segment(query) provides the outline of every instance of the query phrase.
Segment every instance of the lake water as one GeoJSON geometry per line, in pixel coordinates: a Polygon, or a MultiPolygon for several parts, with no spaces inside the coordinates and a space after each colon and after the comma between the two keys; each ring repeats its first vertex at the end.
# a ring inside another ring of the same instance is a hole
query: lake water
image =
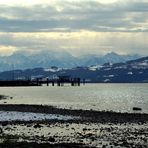
{"type": "Polygon", "coordinates": [[[143,112],[144,112],[148,113],[148,84],[86,84],[86,85],[78,87],[72,87],[68,85],[67,85],[63,87],[54,86],[56,87],[48,86],[50,87],[45,86],[39,87],[1,87],[0,90],[0,95],[5,95],[11,97],[13,97],[13,99],[4,100],[0,100],[0,103],[3,104],[4,102],[8,104],[36,104],[53,105],[58,107],[67,108],[84,109],[105,110],[109,110],[125,112],[132,112],[132,108],[134,107],[138,107],[142,108],[143,112]]]}

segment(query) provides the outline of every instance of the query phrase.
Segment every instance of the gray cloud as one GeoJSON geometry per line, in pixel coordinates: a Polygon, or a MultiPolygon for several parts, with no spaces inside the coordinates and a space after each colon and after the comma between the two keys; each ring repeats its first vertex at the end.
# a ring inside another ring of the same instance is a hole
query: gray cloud
{"type": "Polygon", "coordinates": [[[124,2],[123,0],[112,4],[102,4],[95,1],[77,2],[77,3],[64,0],[64,2],[58,2],[54,5],[50,5],[46,6],[39,5],[27,7],[7,6],[0,6],[0,32],[39,32],[46,31],[44,32],[61,31],[66,32],[71,31],[88,30],[102,32],[148,32],[148,2],[126,1],[124,2]]]}
{"type": "Polygon", "coordinates": [[[60,1],[57,0],[55,4],[44,5],[26,6],[8,6],[0,5],[0,53],[4,52],[4,50],[8,48],[8,51],[13,50],[17,50],[21,51],[25,50],[34,52],[40,50],[64,50],[76,55],[90,53],[102,53],[106,52],[111,51],[126,53],[138,53],[148,55],[148,11],[148,4],[147,0],[141,0],[139,3],[139,0],[118,0],[117,2],[109,4],[102,4],[95,0],[80,1],[74,2],[68,0],[64,0],[60,1]],[[38,32],[46,32],[42,34],[38,32]],[[56,32],[59,35],[55,35],[56,32]]]}

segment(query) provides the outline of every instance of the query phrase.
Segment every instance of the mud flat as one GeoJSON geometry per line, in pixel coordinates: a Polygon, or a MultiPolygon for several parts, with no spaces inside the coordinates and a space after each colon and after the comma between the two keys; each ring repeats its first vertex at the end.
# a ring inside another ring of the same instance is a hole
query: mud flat
{"type": "Polygon", "coordinates": [[[42,147],[49,147],[64,148],[71,147],[69,148],[82,147],[119,147],[132,147],[147,148],[148,142],[148,114],[140,113],[121,113],[101,111],[85,110],[71,110],[59,108],[56,108],[52,106],[32,105],[0,105],[0,115],[1,113],[0,122],[0,147],[27,147],[31,148],[42,147]],[[30,120],[24,120],[29,119],[30,120]]]}

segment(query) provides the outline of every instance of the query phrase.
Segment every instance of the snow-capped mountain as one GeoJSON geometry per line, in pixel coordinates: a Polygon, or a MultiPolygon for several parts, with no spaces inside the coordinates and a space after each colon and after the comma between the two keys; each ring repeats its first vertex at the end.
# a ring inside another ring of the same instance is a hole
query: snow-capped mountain
{"type": "Polygon", "coordinates": [[[103,56],[95,55],[86,55],[82,57],[75,57],[70,54],[66,52],[56,51],[44,51],[31,54],[30,54],[26,52],[22,52],[18,51],[20,52],[16,52],[9,56],[0,56],[0,71],[3,71],[15,69],[23,69],[41,67],[48,68],[54,66],[56,66],[62,68],[70,68],[80,66],[86,66],[97,65],[101,65],[108,62],[114,63],[121,62],[121,61],[124,62],[128,60],[132,60],[136,59],[140,57],[139,55],[120,55],[116,53],[112,52],[113,53],[109,53],[103,56]]]}
{"type": "Polygon", "coordinates": [[[137,83],[148,82],[148,57],[144,57],[139,59],[125,62],[112,64],[113,63],[106,63],[100,66],[101,65],[95,65],[87,67],[83,67],[65,68],[59,68],[54,66],[49,68],[39,68],[22,70],[18,70],[2,72],[0,74],[0,80],[12,80],[12,78],[19,79],[23,79],[34,78],[32,79],[39,78],[47,78],[52,79],[62,75],[68,75],[72,77],[81,77],[79,78],[84,79],[88,82],[92,82],[109,83],[137,83]]]}
{"type": "Polygon", "coordinates": [[[114,52],[110,52],[112,53],[109,53],[103,56],[94,55],[90,55],[84,56],[80,59],[83,64],[82,66],[98,65],[101,65],[105,63],[114,63],[125,62],[131,60],[137,59],[140,58],[140,55],[136,54],[130,55],[121,55],[114,52]]]}
{"type": "Polygon", "coordinates": [[[42,67],[47,68],[52,66],[65,67],[74,67],[76,65],[75,62],[76,61],[78,61],[73,56],[66,52],[54,51],[42,51],[44,52],[40,52],[32,54],[27,54],[23,52],[16,52],[10,56],[0,57],[0,71],[10,70],[15,69],[24,69],[31,68],[42,67]]]}

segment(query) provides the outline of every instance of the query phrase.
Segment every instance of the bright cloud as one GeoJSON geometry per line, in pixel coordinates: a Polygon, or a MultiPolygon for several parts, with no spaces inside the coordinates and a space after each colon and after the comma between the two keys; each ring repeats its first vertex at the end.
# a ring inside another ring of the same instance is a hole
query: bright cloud
{"type": "MultiPolygon", "coordinates": [[[[104,54],[108,52],[112,51],[120,53],[134,53],[147,54],[148,41],[148,34],[146,33],[130,33],[124,32],[126,33],[106,32],[93,32],[84,31],[80,32],[70,32],[66,33],[64,32],[58,33],[60,32],[44,33],[10,33],[4,34],[6,33],[0,33],[0,44],[3,48],[0,51],[2,52],[9,47],[16,47],[14,48],[21,50],[19,51],[37,52],[41,50],[61,50],[69,52],[74,55],[88,54],[104,54]]],[[[11,49],[12,48],[9,48],[9,53],[11,49]]]]}
{"type": "Polygon", "coordinates": [[[13,46],[7,46],[3,45],[5,46],[1,45],[0,46],[0,55],[3,56],[7,55],[11,55],[12,53],[17,51],[17,48],[13,46]]]}
{"type": "Polygon", "coordinates": [[[6,54],[11,53],[17,50],[21,50],[34,51],[49,49],[54,50],[62,50],[67,51],[75,55],[90,53],[105,53],[109,51],[113,51],[123,53],[133,53],[148,54],[148,42],[148,0],[130,0],[132,1],[126,0],[49,0],[51,1],[43,0],[20,0],[22,1],[14,0],[0,0],[0,54],[6,54]]]}

